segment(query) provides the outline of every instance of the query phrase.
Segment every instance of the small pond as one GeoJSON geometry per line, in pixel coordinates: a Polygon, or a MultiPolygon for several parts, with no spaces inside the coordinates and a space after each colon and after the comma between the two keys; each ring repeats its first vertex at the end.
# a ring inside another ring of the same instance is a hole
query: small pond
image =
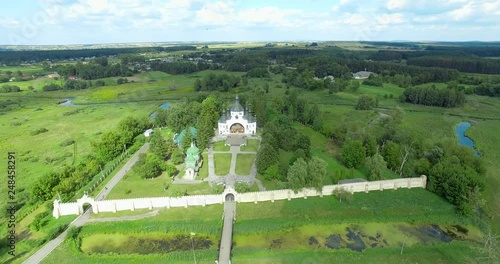
{"type": "Polygon", "coordinates": [[[474,152],[475,156],[479,157],[480,156],[474,146],[474,142],[470,138],[465,135],[466,130],[470,128],[472,123],[468,122],[460,122],[456,128],[456,134],[458,138],[460,146],[464,146],[469,147],[474,152]]]}
{"type": "MultiPolygon", "coordinates": [[[[167,103],[163,103],[165,104],[160,105],[160,108],[165,109],[167,109],[170,105],[167,103]]],[[[149,119],[154,119],[157,113],[156,111],[152,113],[149,117],[149,119]]]]}

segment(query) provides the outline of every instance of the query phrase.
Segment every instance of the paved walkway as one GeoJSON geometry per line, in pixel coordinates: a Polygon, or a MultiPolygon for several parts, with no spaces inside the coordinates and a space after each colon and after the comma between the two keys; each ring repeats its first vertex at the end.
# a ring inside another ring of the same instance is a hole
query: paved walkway
{"type": "Polygon", "coordinates": [[[232,241],[233,223],[235,218],[236,208],[236,203],[233,199],[232,201],[225,201],[224,206],[223,228],[222,232],[221,241],[219,249],[218,264],[229,264],[231,256],[232,241]]]}
{"type": "MultiPolygon", "coordinates": [[[[65,231],[55,238],[47,243],[34,254],[23,263],[30,264],[35,264],[39,263],[48,255],[58,246],[63,242],[70,227],[76,227],[85,225],[89,221],[90,211],[91,210],[87,210],[68,225],[68,227],[65,231]]],[[[149,143],[144,144],[132,157],[115,175],[106,185],[97,196],[96,200],[103,200],[109,193],[113,188],[123,177],[132,167],[137,161],[139,157],[139,154],[143,153],[147,151],[149,147],[149,143]]]]}

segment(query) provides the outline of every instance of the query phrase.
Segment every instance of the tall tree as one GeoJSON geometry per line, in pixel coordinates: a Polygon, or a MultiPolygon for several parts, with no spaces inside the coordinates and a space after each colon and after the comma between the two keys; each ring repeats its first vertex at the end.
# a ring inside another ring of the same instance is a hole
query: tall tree
{"type": "MultiPolygon", "coordinates": [[[[187,149],[191,146],[192,143],[194,143],[194,139],[190,128],[188,127],[184,130],[185,132],[185,134],[183,138],[182,139],[181,143],[181,147],[183,151],[183,153],[185,153],[187,149]]],[[[199,134],[198,135],[199,137],[199,134]]]]}
{"type": "Polygon", "coordinates": [[[271,166],[272,165],[277,163],[279,158],[277,150],[275,149],[270,145],[266,143],[264,143],[260,148],[257,154],[256,159],[256,165],[259,173],[263,174],[266,172],[267,168],[271,166]]]}
{"type": "Polygon", "coordinates": [[[151,136],[151,140],[150,149],[152,153],[162,159],[163,159],[167,156],[168,152],[165,139],[162,137],[160,133],[153,133],[151,136]]]}
{"type": "Polygon", "coordinates": [[[342,147],[341,152],[341,157],[342,161],[346,167],[350,168],[354,168],[358,166],[364,161],[366,152],[365,148],[363,146],[362,142],[358,140],[349,140],[351,141],[346,141],[342,147]]]}
{"type": "Polygon", "coordinates": [[[384,171],[387,167],[386,163],[381,155],[377,152],[372,156],[367,158],[366,161],[366,165],[369,171],[369,180],[382,180],[383,178],[383,173],[384,171]]]}
{"type": "Polygon", "coordinates": [[[287,180],[290,188],[296,192],[297,192],[306,186],[307,182],[308,168],[307,164],[305,160],[301,158],[298,158],[294,163],[288,170],[287,176],[287,180]]]}
{"type": "Polygon", "coordinates": [[[217,98],[211,95],[202,102],[202,106],[200,114],[197,125],[198,132],[197,133],[197,142],[198,146],[201,150],[205,149],[208,145],[210,140],[214,135],[214,128],[216,127],[219,116],[219,112],[218,105],[220,105],[217,98]]]}
{"type": "Polygon", "coordinates": [[[307,164],[307,172],[308,170],[307,178],[306,187],[310,187],[315,189],[319,192],[321,192],[324,184],[323,185],[324,180],[326,177],[327,169],[326,171],[327,166],[326,162],[323,160],[317,157],[313,157],[307,164]]]}

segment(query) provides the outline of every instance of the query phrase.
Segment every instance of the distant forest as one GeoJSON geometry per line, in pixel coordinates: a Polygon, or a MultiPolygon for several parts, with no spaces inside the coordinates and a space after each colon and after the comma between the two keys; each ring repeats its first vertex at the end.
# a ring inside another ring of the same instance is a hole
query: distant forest
{"type": "Polygon", "coordinates": [[[110,56],[122,54],[131,54],[153,52],[170,52],[186,50],[196,50],[196,46],[174,46],[170,47],[151,47],[129,48],[113,48],[91,49],[69,50],[44,50],[22,51],[4,51],[0,50],[0,63],[8,65],[18,65],[24,62],[30,62],[32,61],[39,62],[47,60],[53,61],[75,59],[90,57],[95,57],[110,56]]]}

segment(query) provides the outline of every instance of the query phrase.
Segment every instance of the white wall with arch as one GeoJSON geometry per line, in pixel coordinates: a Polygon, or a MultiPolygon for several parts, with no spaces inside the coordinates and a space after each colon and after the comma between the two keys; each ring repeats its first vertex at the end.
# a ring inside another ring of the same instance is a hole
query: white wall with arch
{"type": "Polygon", "coordinates": [[[228,188],[222,194],[214,195],[201,195],[177,197],[159,197],[128,199],[106,200],[98,201],[85,195],[73,203],[62,203],[58,200],[54,201],[53,217],[58,218],[65,215],[78,215],[83,213],[83,208],[85,204],[91,204],[93,213],[108,212],[114,212],[128,210],[133,211],[137,209],[146,209],[179,207],[200,206],[204,206],[214,204],[222,204],[225,200],[228,194],[233,194],[237,203],[246,203],[251,202],[255,203],[267,201],[286,200],[319,196],[321,197],[331,195],[334,190],[341,189],[352,193],[361,192],[392,190],[400,188],[426,188],[427,177],[423,174],[420,178],[404,178],[400,179],[365,182],[331,185],[324,186],[321,192],[311,189],[304,189],[296,193],[292,190],[287,189],[258,192],[242,193],[237,193],[234,189],[228,188]]]}

